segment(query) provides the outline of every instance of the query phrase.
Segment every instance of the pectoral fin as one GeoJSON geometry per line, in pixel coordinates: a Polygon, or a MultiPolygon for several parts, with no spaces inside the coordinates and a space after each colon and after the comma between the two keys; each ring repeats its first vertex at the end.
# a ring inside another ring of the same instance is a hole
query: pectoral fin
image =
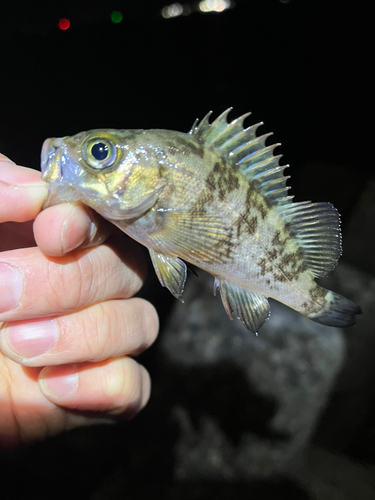
{"type": "Polygon", "coordinates": [[[187,268],[185,263],[178,258],[166,256],[151,249],[149,249],[151,258],[155,271],[162,286],[167,288],[175,297],[183,302],[182,297],[181,299],[186,280],[187,268]]]}
{"type": "Polygon", "coordinates": [[[232,240],[232,228],[228,226],[223,218],[209,213],[197,213],[193,215],[189,212],[178,210],[164,213],[163,223],[165,237],[179,255],[186,260],[193,258],[198,259],[205,263],[213,263],[222,264],[230,259],[234,258],[235,250],[235,246],[232,240]]]}
{"type": "Polygon", "coordinates": [[[214,292],[216,296],[216,290],[219,289],[224,307],[231,320],[233,311],[248,329],[257,335],[258,331],[270,314],[270,309],[268,299],[261,294],[244,289],[237,285],[228,282],[224,280],[222,281],[215,279],[214,292]]]}

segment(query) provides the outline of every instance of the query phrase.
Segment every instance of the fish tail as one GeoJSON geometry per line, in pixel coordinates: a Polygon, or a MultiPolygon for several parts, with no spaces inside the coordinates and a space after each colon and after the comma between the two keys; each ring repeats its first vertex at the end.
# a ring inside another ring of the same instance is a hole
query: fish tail
{"type": "Polygon", "coordinates": [[[328,290],[322,289],[322,291],[326,291],[325,299],[325,303],[322,309],[317,312],[309,314],[308,318],[314,321],[328,326],[341,327],[349,326],[355,324],[355,315],[363,313],[362,312],[361,308],[355,303],[339,294],[328,290]]]}

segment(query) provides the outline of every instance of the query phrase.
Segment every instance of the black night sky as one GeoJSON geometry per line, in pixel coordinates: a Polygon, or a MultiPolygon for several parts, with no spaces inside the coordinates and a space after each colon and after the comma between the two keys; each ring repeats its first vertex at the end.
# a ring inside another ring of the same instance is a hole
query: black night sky
{"type": "Polygon", "coordinates": [[[290,164],[292,192],[298,199],[331,200],[345,218],[372,172],[371,144],[374,112],[373,31],[373,7],[371,2],[238,0],[233,8],[220,13],[199,13],[168,19],[162,18],[161,9],[168,3],[160,1],[36,1],[30,2],[13,2],[2,8],[1,61],[0,151],[21,164],[38,168],[41,144],[46,137],[66,135],[93,128],[164,128],[188,131],[193,121],[211,109],[217,114],[233,105],[232,118],[250,110],[254,113],[246,122],[264,121],[263,133],[273,130],[275,142],[281,142],[285,162],[290,164]],[[123,22],[112,24],[108,17],[114,8],[124,13],[123,22]],[[68,31],[60,31],[56,24],[62,16],[72,20],[68,31]]]}

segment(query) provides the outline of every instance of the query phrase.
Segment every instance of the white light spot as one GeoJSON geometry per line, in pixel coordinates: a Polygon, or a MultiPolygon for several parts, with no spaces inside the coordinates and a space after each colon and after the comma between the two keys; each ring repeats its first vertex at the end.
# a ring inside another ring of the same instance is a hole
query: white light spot
{"type": "Polygon", "coordinates": [[[182,15],[184,10],[183,6],[179,3],[175,3],[164,7],[161,12],[163,17],[165,18],[169,18],[176,17],[182,15]]]}
{"type": "Polygon", "coordinates": [[[231,1],[229,0],[203,0],[199,2],[199,9],[203,12],[222,12],[227,9],[231,7],[231,1]]]}

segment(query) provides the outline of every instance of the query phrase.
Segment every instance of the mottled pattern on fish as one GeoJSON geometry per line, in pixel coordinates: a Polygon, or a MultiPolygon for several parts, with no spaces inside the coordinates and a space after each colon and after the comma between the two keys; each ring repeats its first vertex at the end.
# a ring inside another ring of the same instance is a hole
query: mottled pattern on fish
{"type": "Polygon", "coordinates": [[[43,146],[42,159],[43,178],[50,183],[49,196],[44,207],[64,201],[79,201],[88,205],[148,248],[159,279],[177,298],[181,298],[186,278],[185,260],[212,274],[215,278],[214,291],[220,290],[224,306],[229,316],[234,312],[250,330],[257,332],[269,315],[268,297],[272,297],[316,321],[333,326],[345,326],[354,323],[354,315],[361,311],[356,304],[317,285],[314,278],[322,277],[334,268],[341,252],[340,220],[337,210],[329,203],[293,202],[286,185],[285,166],[279,166],[279,156],[274,156],[273,151],[279,145],[265,146],[269,134],[255,135],[260,123],[244,129],[243,123],[248,114],[227,123],[228,109],[210,125],[209,114],[200,122],[196,121],[189,133],[161,130],[95,130],[64,138],[47,140],[43,146]]]}

